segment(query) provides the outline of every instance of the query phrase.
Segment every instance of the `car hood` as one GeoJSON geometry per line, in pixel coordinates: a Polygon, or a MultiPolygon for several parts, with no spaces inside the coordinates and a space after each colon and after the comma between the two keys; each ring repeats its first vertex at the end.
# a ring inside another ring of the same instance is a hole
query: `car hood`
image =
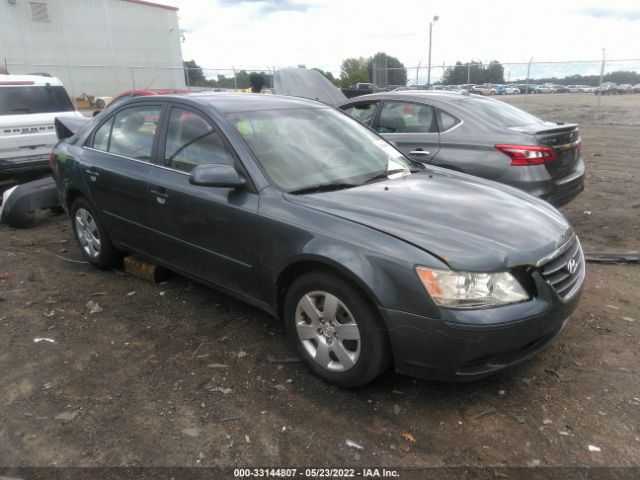
{"type": "Polygon", "coordinates": [[[532,265],[564,244],[572,234],[571,228],[561,213],[543,201],[507,186],[440,169],[430,171],[344,190],[307,195],[286,195],[291,202],[328,213],[372,228],[412,244],[438,257],[455,270],[474,271],[497,271],[520,265],[532,265]]]}
{"type": "Polygon", "coordinates": [[[322,102],[333,106],[347,99],[342,92],[326,78],[316,70],[300,68],[289,68],[277,70],[274,75],[274,90],[276,94],[305,98],[322,102]]]}

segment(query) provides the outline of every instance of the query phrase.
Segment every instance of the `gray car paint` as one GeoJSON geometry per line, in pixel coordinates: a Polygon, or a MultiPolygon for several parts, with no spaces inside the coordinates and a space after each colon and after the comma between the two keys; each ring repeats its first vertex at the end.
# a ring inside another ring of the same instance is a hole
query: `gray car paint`
{"type": "MultiPolygon", "coordinates": [[[[538,125],[531,125],[518,128],[506,128],[496,125],[464,106],[460,100],[476,98],[471,96],[454,93],[441,93],[405,92],[400,91],[374,94],[357,97],[337,104],[338,108],[344,109],[357,104],[372,102],[398,101],[428,105],[442,110],[462,120],[459,124],[448,130],[436,133],[381,133],[382,136],[392,141],[406,154],[418,149],[429,151],[430,155],[413,155],[412,158],[429,164],[459,171],[516,187],[532,195],[545,199],[558,206],[570,201],[582,188],[585,167],[583,159],[579,157],[574,168],[562,178],[554,178],[554,174],[544,165],[522,167],[512,165],[509,157],[495,148],[495,144],[536,145],[540,144],[540,139],[530,132],[559,127],[555,124],[542,122],[538,125]]],[[[496,102],[499,100],[478,97],[478,101],[496,102]]],[[[373,121],[377,120],[380,110],[379,107],[373,121]]]]}
{"type": "MultiPolygon", "coordinates": [[[[281,314],[283,294],[288,281],[296,275],[314,268],[328,268],[354,282],[380,310],[389,331],[397,371],[436,378],[455,375],[458,364],[481,350],[492,350],[491,333],[458,333],[446,325],[461,325],[468,329],[505,326],[500,340],[502,349],[509,338],[521,342],[540,332],[550,339],[561,330],[579,295],[568,304],[563,303],[538,276],[536,286],[540,291],[528,301],[516,305],[472,311],[437,309],[414,272],[415,265],[444,269],[498,271],[525,265],[535,273],[535,262],[565,244],[572,232],[565,219],[553,207],[510,188],[495,188],[497,184],[435,167],[403,178],[339,191],[297,196],[283,193],[272,186],[238,132],[223,117],[227,113],[265,109],[302,108],[328,108],[315,102],[272,95],[203,94],[132,99],[119,106],[163,104],[166,109],[173,104],[199,112],[219,129],[238,156],[237,168],[248,180],[245,190],[189,186],[186,174],[163,176],[166,167],[101,153],[84,145],[103,118],[97,117],[75,134],[55,147],[56,161],[54,171],[62,204],[67,208],[77,196],[84,195],[95,205],[117,247],[142,254],[177,272],[231,294],[274,315],[281,314]],[[441,343],[457,342],[459,353],[433,370],[437,359],[416,353],[417,344],[406,344],[409,331],[416,338],[438,338],[441,343]],[[129,191],[126,213],[113,212],[115,196],[129,191]],[[158,200],[158,187],[164,187],[167,197],[162,205],[158,200]],[[534,328],[527,322],[536,322],[538,317],[547,319],[534,328]],[[92,180],[91,170],[103,170],[92,180]],[[103,171],[115,169],[114,175],[103,175],[103,171]],[[96,193],[99,185],[107,196],[96,193]]],[[[167,114],[155,137],[154,153],[166,127],[167,114]]]]}

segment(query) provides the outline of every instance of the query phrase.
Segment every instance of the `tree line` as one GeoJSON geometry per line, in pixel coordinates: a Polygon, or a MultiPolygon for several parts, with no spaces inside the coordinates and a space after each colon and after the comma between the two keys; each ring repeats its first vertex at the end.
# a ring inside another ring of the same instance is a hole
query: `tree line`
{"type": "MultiPolygon", "coordinates": [[[[406,85],[408,80],[408,71],[400,60],[383,52],[379,52],[371,57],[353,57],[344,59],[341,64],[340,75],[337,79],[330,71],[314,68],[338,87],[348,87],[357,83],[375,83],[379,86],[392,85],[406,85]]],[[[503,66],[498,60],[493,60],[486,64],[474,60],[466,63],[457,60],[454,66],[446,68],[440,81],[435,83],[446,85],[477,84],[492,83],[501,84],[505,83],[503,66]]],[[[235,77],[222,75],[207,78],[202,68],[193,60],[184,62],[185,74],[188,85],[218,88],[235,88],[244,89],[249,88],[250,71],[240,70],[235,73],[235,77]]],[[[552,83],[568,85],[573,84],[597,86],[600,82],[600,75],[583,75],[576,74],[567,76],[529,79],[529,83],[552,83]]],[[[634,71],[615,71],[604,75],[604,82],[640,84],[640,74],[634,71]]],[[[266,86],[273,86],[272,73],[263,71],[259,74],[264,77],[266,86]]],[[[509,83],[525,83],[527,79],[517,79],[509,83]]],[[[306,68],[305,64],[297,66],[301,68],[306,68]]]]}
{"type": "MultiPolygon", "coordinates": [[[[400,60],[383,52],[379,52],[375,55],[367,58],[361,57],[344,59],[341,65],[340,77],[336,79],[330,71],[314,68],[335,85],[339,87],[347,87],[356,83],[371,83],[376,80],[387,85],[406,85],[408,77],[406,69],[400,60]]],[[[218,74],[214,77],[207,77],[203,68],[198,65],[195,60],[184,61],[185,75],[185,80],[189,86],[199,86],[215,88],[233,88],[244,89],[249,87],[249,77],[250,73],[245,70],[239,70],[235,73],[235,77],[218,74]]],[[[273,86],[272,73],[263,71],[259,73],[264,77],[266,86],[273,86]]],[[[297,66],[301,68],[306,68],[305,64],[297,66]]]]}

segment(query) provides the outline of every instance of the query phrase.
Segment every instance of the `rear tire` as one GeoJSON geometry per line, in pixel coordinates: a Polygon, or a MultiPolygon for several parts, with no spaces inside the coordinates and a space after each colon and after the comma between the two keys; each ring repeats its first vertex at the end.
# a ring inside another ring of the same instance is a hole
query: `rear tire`
{"type": "Polygon", "coordinates": [[[327,382],[343,387],[350,388],[361,386],[370,382],[384,371],[390,365],[391,357],[387,330],[377,308],[353,285],[338,276],[320,271],[305,273],[293,282],[286,293],[284,305],[284,316],[287,332],[297,351],[314,373],[327,382]]]}
{"type": "Polygon", "coordinates": [[[123,257],[122,253],[116,249],[110,240],[106,230],[94,207],[83,197],[79,197],[73,203],[70,210],[71,221],[73,230],[83,255],[88,262],[100,269],[108,269],[118,265],[123,257]]]}

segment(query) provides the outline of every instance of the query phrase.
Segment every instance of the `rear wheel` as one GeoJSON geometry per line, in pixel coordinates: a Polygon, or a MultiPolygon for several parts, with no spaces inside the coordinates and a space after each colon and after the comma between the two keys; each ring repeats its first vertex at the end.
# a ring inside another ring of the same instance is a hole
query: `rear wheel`
{"type": "Polygon", "coordinates": [[[70,210],[72,226],[83,255],[87,261],[98,268],[103,269],[114,267],[120,262],[122,255],[112,244],[100,219],[97,215],[93,206],[83,197],[79,197],[73,203],[70,210]]]}
{"type": "Polygon", "coordinates": [[[299,277],[288,289],[285,300],[284,313],[287,330],[299,355],[304,359],[314,373],[326,381],[344,387],[357,387],[370,382],[389,366],[391,356],[386,329],[378,311],[360,291],[340,277],[323,272],[312,272],[299,277]]]}

